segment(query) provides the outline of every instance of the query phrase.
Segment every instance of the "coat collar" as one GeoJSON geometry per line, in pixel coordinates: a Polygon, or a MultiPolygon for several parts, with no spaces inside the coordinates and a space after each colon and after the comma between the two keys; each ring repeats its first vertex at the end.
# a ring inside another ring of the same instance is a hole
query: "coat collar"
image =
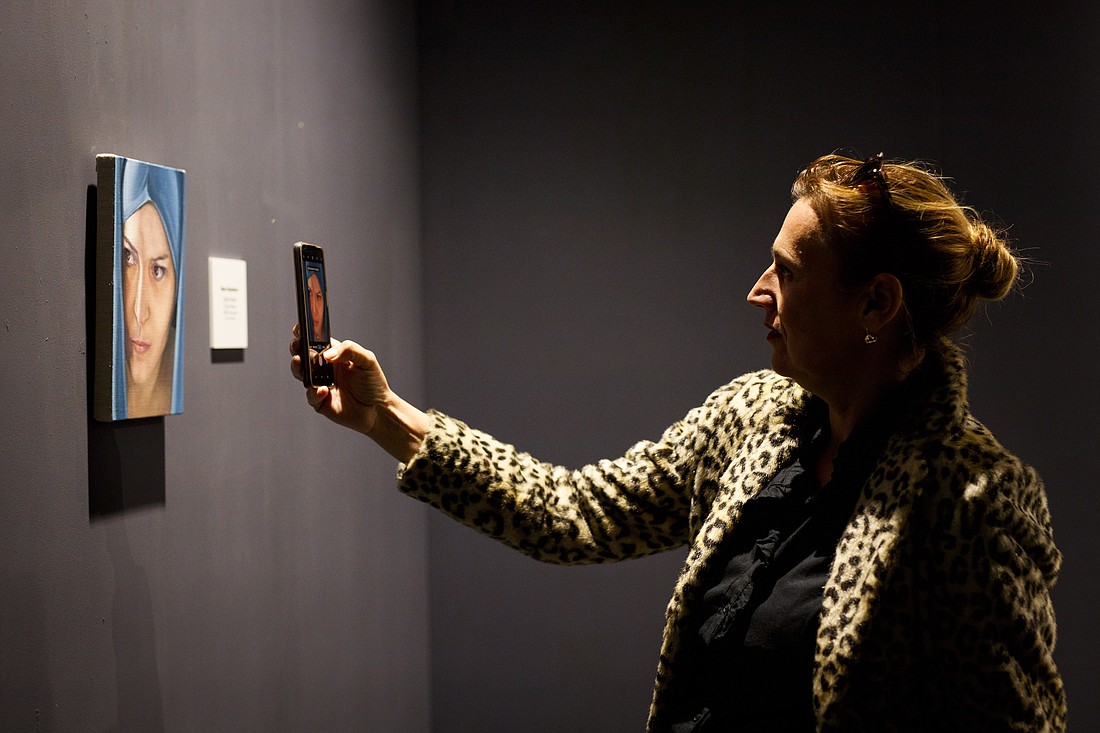
{"type": "Polygon", "coordinates": [[[912,509],[929,472],[925,451],[930,441],[942,441],[945,436],[962,425],[968,413],[964,359],[957,347],[930,354],[903,386],[904,417],[898,422],[860,496],[850,521],[839,542],[830,575],[825,587],[814,670],[814,698],[820,721],[835,720],[851,678],[850,669],[858,658],[868,621],[874,617],[890,575],[897,562],[898,544],[908,531],[912,509]]]}

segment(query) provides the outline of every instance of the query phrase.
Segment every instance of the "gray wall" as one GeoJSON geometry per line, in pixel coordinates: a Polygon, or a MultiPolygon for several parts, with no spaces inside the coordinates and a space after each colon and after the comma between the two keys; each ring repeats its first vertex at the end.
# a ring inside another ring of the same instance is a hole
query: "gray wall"
{"type": "Polygon", "coordinates": [[[392,491],[393,462],[355,436],[314,416],[288,372],[287,342],[294,315],[290,245],[299,238],[323,243],[329,251],[333,325],[372,342],[411,398],[421,395],[418,185],[415,13],[408,2],[159,2],[7,0],[0,8],[0,146],[5,172],[0,178],[0,359],[5,365],[0,505],[0,729],[15,731],[426,731],[430,728],[425,511],[392,491]],[[86,212],[96,152],[113,152],[188,169],[185,414],[103,429],[88,425],[86,374],[86,212]],[[250,347],[242,354],[215,360],[208,345],[207,256],[239,257],[248,261],[250,347]]]}
{"type": "MultiPolygon", "coordinates": [[[[1098,548],[1095,358],[1097,248],[1092,180],[1100,160],[1097,130],[1100,18],[1084,2],[1056,5],[960,3],[566,2],[546,4],[425,0],[421,24],[426,346],[429,402],[548,459],[573,465],[620,452],[640,437],[652,437],[730,377],[768,363],[760,312],[743,304],[788,205],[788,188],[796,172],[815,156],[841,147],[937,161],[974,206],[998,215],[1034,262],[1034,284],[977,320],[970,337],[974,409],[1009,447],[1036,465],[1045,477],[1065,565],[1055,596],[1061,628],[1057,656],[1068,687],[1072,730],[1100,729],[1094,660],[1100,651],[1095,615],[1100,599],[1090,566],[1098,548]]],[[[543,567],[440,517],[431,518],[432,655],[435,731],[639,731],[648,705],[663,613],[681,554],[598,568],[543,567]]]]}

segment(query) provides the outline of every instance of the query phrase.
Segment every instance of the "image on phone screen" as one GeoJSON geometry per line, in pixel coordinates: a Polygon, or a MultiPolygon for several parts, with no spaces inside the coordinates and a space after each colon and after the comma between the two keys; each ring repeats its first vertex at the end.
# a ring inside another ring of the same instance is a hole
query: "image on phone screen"
{"type": "Polygon", "coordinates": [[[324,270],[321,264],[307,261],[304,268],[305,287],[308,303],[309,327],[309,340],[312,347],[324,350],[329,345],[329,336],[327,318],[327,305],[324,270]]]}

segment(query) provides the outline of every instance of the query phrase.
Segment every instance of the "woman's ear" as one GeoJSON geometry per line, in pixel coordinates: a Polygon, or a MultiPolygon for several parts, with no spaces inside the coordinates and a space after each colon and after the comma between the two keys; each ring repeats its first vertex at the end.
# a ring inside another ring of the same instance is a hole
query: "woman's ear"
{"type": "Polygon", "coordinates": [[[903,306],[903,288],[898,277],[888,273],[879,273],[872,278],[865,287],[863,299],[861,303],[861,314],[864,320],[864,327],[871,333],[877,333],[897,317],[903,306]]]}

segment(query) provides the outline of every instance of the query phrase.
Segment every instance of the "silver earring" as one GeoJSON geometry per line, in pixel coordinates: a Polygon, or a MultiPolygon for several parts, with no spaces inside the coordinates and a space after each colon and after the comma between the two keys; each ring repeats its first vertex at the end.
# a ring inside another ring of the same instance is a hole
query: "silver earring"
{"type": "Polygon", "coordinates": [[[878,341],[878,337],[868,331],[865,336],[864,340],[866,344],[870,345],[874,344],[878,341]]]}

